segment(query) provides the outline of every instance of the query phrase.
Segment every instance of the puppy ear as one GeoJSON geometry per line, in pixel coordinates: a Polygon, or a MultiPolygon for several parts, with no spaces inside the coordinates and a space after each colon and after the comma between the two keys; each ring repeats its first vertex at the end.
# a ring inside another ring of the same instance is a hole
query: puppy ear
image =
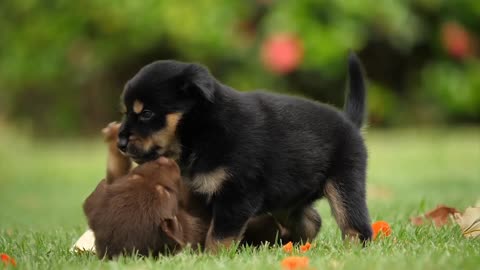
{"type": "Polygon", "coordinates": [[[182,78],[183,80],[183,85],[181,88],[184,93],[189,96],[199,97],[206,101],[210,103],[214,103],[214,79],[206,67],[196,64],[192,64],[184,70],[182,78]]]}
{"type": "Polygon", "coordinates": [[[185,245],[185,243],[183,239],[183,230],[176,216],[172,217],[174,218],[167,218],[162,220],[160,224],[160,228],[168,237],[174,241],[183,248],[185,245]]]}

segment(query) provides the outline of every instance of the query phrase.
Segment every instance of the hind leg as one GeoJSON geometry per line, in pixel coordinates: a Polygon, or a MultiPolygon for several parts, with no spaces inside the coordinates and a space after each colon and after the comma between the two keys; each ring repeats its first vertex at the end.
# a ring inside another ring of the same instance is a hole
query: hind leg
{"type": "Polygon", "coordinates": [[[333,216],[335,217],[337,223],[341,230],[343,239],[344,238],[358,237],[363,243],[372,237],[372,232],[368,210],[366,202],[365,179],[365,166],[359,166],[355,169],[346,170],[345,168],[340,173],[327,182],[324,189],[325,195],[329,202],[333,216]]]}
{"type": "Polygon", "coordinates": [[[321,218],[316,209],[311,205],[306,206],[294,209],[285,213],[278,213],[274,215],[277,220],[281,225],[285,227],[287,233],[282,240],[290,241],[295,242],[304,242],[311,241],[315,238],[319,231],[321,227],[321,218]]]}
{"type": "Polygon", "coordinates": [[[268,214],[264,214],[250,219],[244,234],[243,235],[242,243],[255,246],[259,246],[266,243],[269,244],[273,244],[278,241],[285,242],[286,229],[281,226],[278,222],[272,215],[268,214]]]}

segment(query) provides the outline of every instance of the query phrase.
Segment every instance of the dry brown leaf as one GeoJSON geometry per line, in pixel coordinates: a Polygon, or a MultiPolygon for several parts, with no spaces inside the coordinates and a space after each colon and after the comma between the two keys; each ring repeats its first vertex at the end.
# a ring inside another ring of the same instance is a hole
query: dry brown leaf
{"type": "Polygon", "coordinates": [[[462,230],[462,232],[465,237],[472,238],[479,237],[480,235],[480,207],[468,207],[463,214],[459,213],[455,213],[454,216],[455,221],[459,224],[462,230]]]}
{"type": "Polygon", "coordinates": [[[416,217],[410,217],[410,220],[413,225],[418,226],[423,225],[424,223],[424,217],[422,216],[418,216],[416,217]]]}
{"type": "Polygon", "coordinates": [[[450,217],[459,212],[457,209],[443,205],[438,205],[436,208],[428,212],[421,216],[413,217],[410,218],[412,224],[417,226],[422,225],[430,221],[434,223],[434,225],[438,227],[443,226],[449,223],[450,217]]]}

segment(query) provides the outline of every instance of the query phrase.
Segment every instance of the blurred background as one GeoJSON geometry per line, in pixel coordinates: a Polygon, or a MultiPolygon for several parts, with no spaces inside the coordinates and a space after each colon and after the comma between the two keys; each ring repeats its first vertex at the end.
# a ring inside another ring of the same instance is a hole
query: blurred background
{"type": "Polygon", "coordinates": [[[436,203],[450,202],[464,207],[479,197],[480,167],[480,0],[284,0],[219,0],[171,1],[151,0],[135,1],[1,0],[0,9],[0,205],[5,206],[0,213],[0,226],[59,224],[84,224],[80,204],[104,175],[105,153],[99,130],[110,121],[120,119],[119,99],[124,83],[143,66],[155,60],[172,58],[206,65],[219,80],[241,91],[261,88],[310,98],[342,107],[346,83],[346,58],[350,49],[359,53],[368,77],[369,131],[366,135],[371,155],[369,178],[372,217],[398,218],[388,207],[402,208],[401,221],[436,203]]]}
{"type": "Polygon", "coordinates": [[[175,59],[206,64],[218,79],[240,90],[259,88],[305,96],[342,107],[346,76],[346,57],[349,49],[357,50],[365,66],[369,80],[370,125],[381,127],[389,127],[398,125],[472,123],[480,123],[480,62],[479,58],[480,2],[476,0],[388,0],[384,1],[362,0],[298,0],[294,1],[252,0],[239,1],[233,0],[161,1],[157,0],[137,1],[101,1],[97,0],[69,1],[4,0],[0,2],[0,117],[5,121],[35,134],[47,136],[95,134],[107,122],[119,118],[118,108],[119,98],[124,83],[144,65],[158,59],[175,59]]]}

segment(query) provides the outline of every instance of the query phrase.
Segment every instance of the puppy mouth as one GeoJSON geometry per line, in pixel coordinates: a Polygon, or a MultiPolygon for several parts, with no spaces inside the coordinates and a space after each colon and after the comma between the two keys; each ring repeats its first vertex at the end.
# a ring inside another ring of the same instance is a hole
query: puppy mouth
{"type": "Polygon", "coordinates": [[[140,164],[142,164],[156,159],[160,157],[161,156],[157,153],[153,152],[140,157],[132,157],[132,159],[135,163],[140,164]]]}
{"type": "Polygon", "coordinates": [[[149,152],[138,153],[138,152],[134,154],[132,153],[128,153],[127,151],[126,155],[134,161],[134,162],[138,164],[142,164],[150,161],[155,160],[162,156],[168,158],[173,157],[174,153],[170,151],[166,151],[162,148],[158,146],[157,146],[147,151],[149,152]]]}
{"type": "Polygon", "coordinates": [[[133,151],[133,153],[127,151],[126,156],[127,156],[132,159],[135,163],[140,164],[146,163],[146,162],[158,159],[162,154],[161,148],[157,146],[146,152],[143,152],[133,151]]]}

